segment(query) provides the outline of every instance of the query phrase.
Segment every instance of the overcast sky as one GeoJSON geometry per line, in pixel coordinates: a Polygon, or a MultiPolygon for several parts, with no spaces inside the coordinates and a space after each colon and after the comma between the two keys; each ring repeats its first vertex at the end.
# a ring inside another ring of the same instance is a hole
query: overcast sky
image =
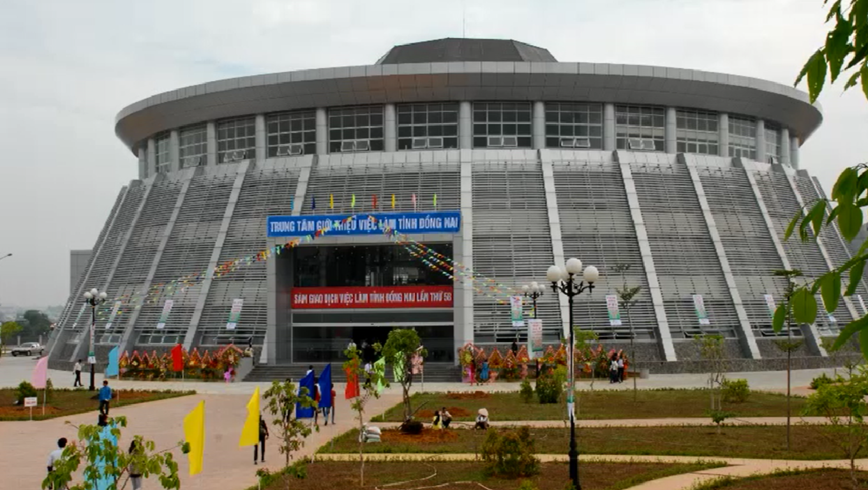
{"type": "MultiPolygon", "coordinates": [[[[122,107],[159,92],[222,78],[309,68],[372,64],[394,44],[446,37],[461,37],[464,24],[467,37],[511,38],[549,49],[558,60],[673,66],[737,74],[791,84],[805,60],[825,38],[823,0],[583,0],[551,1],[471,0],[403,1],[271,0],[126,1],[4,0],[0,33],[0,255],[15,254],[0,262],[0,304],[39,305],[65,303],[68,294],[69,250],[91,248],[122,185],[137,177],[137,159],[114,137],[113,118],[122,107]]],[[[867,160],[861,144],[868,133],[868,104],[857,90],[842,96],[840,83],[822,96],[825,123],[802,148],[802,166],[820,178],[827,191],[841,168],[867,160]]]]}

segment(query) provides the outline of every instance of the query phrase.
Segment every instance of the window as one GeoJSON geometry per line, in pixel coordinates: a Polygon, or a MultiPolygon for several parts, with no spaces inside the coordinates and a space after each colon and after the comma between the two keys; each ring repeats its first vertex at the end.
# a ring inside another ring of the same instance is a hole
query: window
{"type": "Polygon", "coordinates": [[[751,159],[756,159],[756,123],[754,120],[731,115],[729,118],[729,157],[739,157],[751,159]]]}
{"type": "Polygon", "coordinates": [[[545,128],[546,142],[546,147],[553,148],[577,148],[602,149],[602,135],[603,131],[602,118],[602,104],[570,103],[545,103],[545,114],[546,124],[545,128]]]}
{"type": "Polygon", "coordinates": [[[156,173],[165,173],[170,171],[169,148],[170,137],[169,133],[161,133],[155,137],[155,157],[156,173]]]}
{"type": "Polygon", "coordinates": [[[676,110],[676,150],[680,153],[694,153],[712,155],[718,155],[719,144],[718,117],[716,113],[688,110],[676,110]]]}
{"type": "Polygon", "coordinates": [[[383,106],[371,106],[369,107],[354,107],[333,109],[329,110],[329,152],[374,151],[383,151],[384,147],[383,120],[383,106]]]}
{"type": "Polygon", "coordinates": [[[473,103],[473,147],[477,148],[496,147],[513,147],[528,148],[532,147],[531,107],[530,103],[517,102],[519,103],[473,103]]]}
{"type": "Polygon", "coordinates": [[[242,118],[220,121],[217,123],[217,155],[219,163],[226,163],[255,158],[255,117],[242,118]]]}
{"type": "Polygon", "coordinates": [[[780,128],[776,125],[767,121],[766,120],[764,133],[765,139],[765,148],[766,158],[773,163],[780,163],[781,149],[781,133],[780,128]]]}
{"type": "Polygon", "coordinates": [[[304,111],[273,114],[268,115],[266,120],[267,138],[267,156],[271,157],[308,154],[314,154],[316,150],[316,134],[315,111],[304,111]]]}
{"type": "Polygon", "coordinates": [[[397,109],[398,127],[398,150],[434,148],[458,148],[458,103],[430,103],[428,104],[413,104],[399,105],[397,109]]]}
{"type": "Polygon", "coordinates": [[[636,106],[616,106],[615,113],[616,144],[618,149],[626,150],[659,151],[665,151],[665,113],[663,108],[636,106]]]}
{"type": "Polygon", "coordinates": [[[186,128],[182,128],[179,133],[179,156],[181,164],[181,168],[192,167],[206,164],[205,160],[207,156],[207,130],[205,125],[186,128]]]}

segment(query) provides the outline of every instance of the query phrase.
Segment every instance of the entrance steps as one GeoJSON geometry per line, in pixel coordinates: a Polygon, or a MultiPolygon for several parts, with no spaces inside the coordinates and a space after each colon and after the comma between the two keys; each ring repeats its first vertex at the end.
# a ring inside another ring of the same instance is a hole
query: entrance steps
{"type": "MultiPolygon", "coordinates": [[[[275,380],[282,381],[289,378],[296,384],[307,372],[309,364],[297,364],[276,364],[272,365],[264,364],[255,366],[251,372],[245,377],[243,381],[258,382],[269,382],[275,380]]],[[[426,363],[424,367],[424,381],[429,382],[460,382],[461,378],[459,367],[450,363],[426,363]]],[[[346,375],[342,368],[342,363],[336,362],[332,364],[332,376],[334,382],[346,382],[346,375]]],[[[313,367],[317,376],[321,373],[326,364],[314,363],[313,367]]],[[[391,368],[387,365],[386,376],[391,384],[394,380],[391,368]]],[[[414,376],[414,385],[422,378],[414,376]]]]}

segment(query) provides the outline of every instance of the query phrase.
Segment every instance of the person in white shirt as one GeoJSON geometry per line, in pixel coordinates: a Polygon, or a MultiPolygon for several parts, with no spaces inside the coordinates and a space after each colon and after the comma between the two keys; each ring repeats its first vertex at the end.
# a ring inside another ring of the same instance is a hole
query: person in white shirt
{"type": "Polygon", "coordinates": [[[83,386],[81,379],[81,375],[82,367],[81,360],[78,360],[75,364],[73,369],[75,377],[74,382],[74,387],[79,387],[83,386]]]}
{"type": "Polygon", "coordinates": [[[67,444],[67,438],[60,438],[57,442],[58,448],[50,452],[47,462],[47,468],[49,474],[53,471],[56,464],[62,457],[64,449],[67,444]]]}
{"type": "Polygon", "coordinates": [[[624,358],[623,353],[622,353],[618,355],[618,359],[617,363],[618,367],[618,383],[622,383],[624,379],[624,367],[625,369],[624,358]]]}

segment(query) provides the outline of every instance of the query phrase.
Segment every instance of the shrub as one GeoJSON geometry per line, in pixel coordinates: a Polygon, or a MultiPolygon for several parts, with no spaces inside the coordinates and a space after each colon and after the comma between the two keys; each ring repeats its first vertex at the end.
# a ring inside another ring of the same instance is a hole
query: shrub
{"type": "Polygon", "coordinates": [[[823,386],[828,385],[833,383],[833,380],[824,373],[823,372],[820,376],[816,377],[812,380],[810,384],[810,388],[816,390],[823,386]]]}
{"type": "Polygon", "coordinates": [[[482,458],[487,464],[486,471],[490,474],[496,476],[503,476],[512,478],[533,476],[539,472],[540,464],[535,455],[534,443],[526,426],[514,431],[510,430],[500,434],[495,430],[490,430],[481,448],[482,458]]]}
{"type": "Polygon", "coordinates": [[[526,403],[530,403],[534,395],[533,389],[528,379],[525,379],[521,382],[519,394],[522,400],[526,403]]]}
{"type": "Polygon", "coordinates": [[[38,396],[37,391],[32,384],[26,381],[22,381],[17,387],[15,392],[16,400],[16,404],[23,405],[24,401],[24,398],[38,396]]]}
{"type": "Polygon", "coordinates": [[[565,370],[562,366],[551,372],[541,373],[536,383],[536,392],[539,403],[544,404],[558,403],[563,391],[563,386],[565,378],[565,370]]]}
{"type": "Polygon", "coordinates": [[[518,488],[518,490],[538,490],[538,488],[529,480],[522,480],[518,488]]]}
{"type": "Polygon", "coordinates": [[[403,433],[416,435],[421,433],[423,429],[423,423],[419,421],[415,420],[409,420],[404,422],[401,426],[401,430],[403,433]]]}
{"type": "Polygon", "coordinates": [[[747,400],[750,394],[749,386],[746,379],[735,379],[737,380],[724,379],[722,383],[722,390],[723,400],[728,403],[742,403],[747,400]]]}

